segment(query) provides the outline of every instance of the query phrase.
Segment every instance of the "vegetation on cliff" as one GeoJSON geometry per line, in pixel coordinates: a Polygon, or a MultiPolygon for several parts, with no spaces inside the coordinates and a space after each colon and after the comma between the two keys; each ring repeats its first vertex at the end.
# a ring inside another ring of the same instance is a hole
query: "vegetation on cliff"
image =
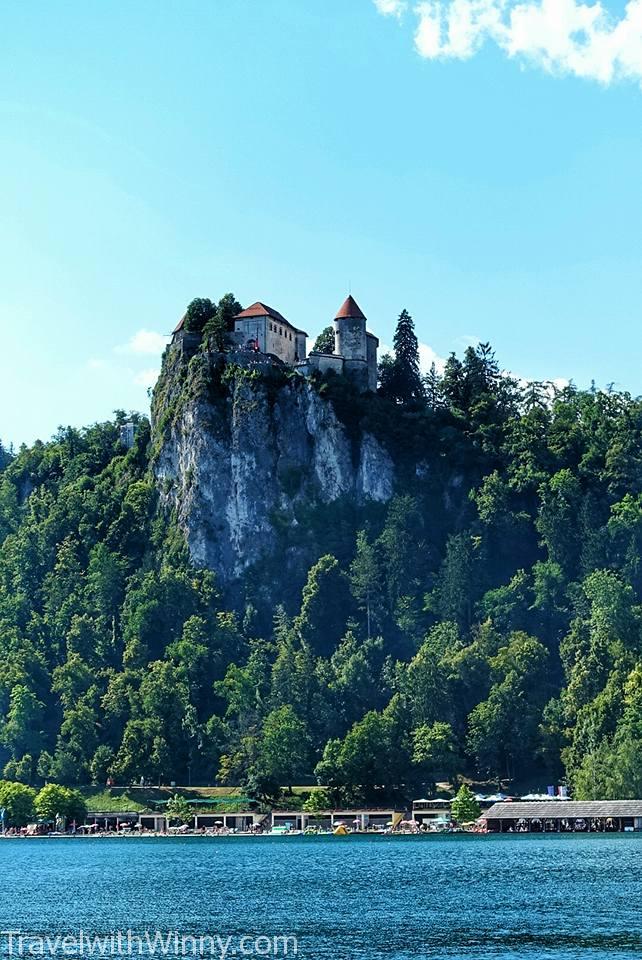
{"type": "MultiPolygon", "coordinates": [[[[63,429],[54,439],[0,459],[0,768],[7,779],[37,785],[48,779],[67,784],[133,780],[242,783],[253,796],[268,797],[296,782],[323,782],[333,799],[427,792],[442,778],[519,778],[545,784],[567,776],[578,796],[642,796],[642,402],[620,393],[516,383],[501,374],[490,347],[479,346],[418,382],[414,363],[411,320],[402,314],[399,339],[409,363],[383,361],[381,396],[360,396],[337,377],[315,383],[350,431],[371,431],[387,448],[395,463],[396,494],[387,504],[309,503],[297,532],[314,551],[314,562],[287,591],[274,593],[269,611],[254,603],[256,581],[279,584],[281,573],[267,562],[247,575],[232,607],[211,572],[193,567],[174,517],[162,510],[151,470],[148,422],[139,418],[134,448],[126,450],[118,438],[123,416],[83,431],[63,429]]],[[[219,372],[206,388],[223,397],[234,375],[219,372]]],[[[182,388],[195,389],[188,372],[182,388]]]]}

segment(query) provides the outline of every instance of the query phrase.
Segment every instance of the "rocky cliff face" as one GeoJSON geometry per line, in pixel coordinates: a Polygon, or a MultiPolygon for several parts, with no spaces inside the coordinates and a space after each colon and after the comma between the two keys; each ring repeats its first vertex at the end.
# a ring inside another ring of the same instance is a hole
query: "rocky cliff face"
{"type": "Polygon", "coordinates": [[[357,505],[390,500],[394,490],[394,472],[391,458],[375,437],[366,431],[350,429],[338,418],[332,402],[319,393],[318,386],[297,376],[258,365],[250,369],[213,355],[196,355],[191,361],[169,350],[155,396],[153,410],[155,473],[164,504],[173,509],[195,564],[215,570],[221,582],[228,584],[284,546],[288,564],[306,549],[297,535],[301,513],[313,504],[329,506],[346,497],[357,505]]]}

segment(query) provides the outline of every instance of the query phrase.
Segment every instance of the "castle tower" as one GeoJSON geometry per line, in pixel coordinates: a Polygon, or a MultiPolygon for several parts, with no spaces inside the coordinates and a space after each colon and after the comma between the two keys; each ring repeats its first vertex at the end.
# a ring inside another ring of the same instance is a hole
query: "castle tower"
{"type": "Polygon", "coordinates": [[[344,358],[344,372],[353,379],[362,390],[377,391],[377,355],[378,339],[366,329],[366,318],[353,297],[349,295],[338,312],[334,320],[335,340],[335,354],[344,358]]]}
{"type": "Polygon", "coordinates": [[[353,297],[349,295],[339,310],[334,320],[335,340],[335,353],[344,357],[346,361],[358,360],[367,361],[366,324],[366,318],[353,297]]]}

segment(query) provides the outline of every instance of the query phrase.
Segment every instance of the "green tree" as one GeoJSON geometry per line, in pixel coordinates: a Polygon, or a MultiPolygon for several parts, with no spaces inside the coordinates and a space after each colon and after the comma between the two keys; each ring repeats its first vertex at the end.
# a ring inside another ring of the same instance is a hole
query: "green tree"
{"type": "Polygon", "coordinates": [[[55,784],[48,784],[39,791],[35,798],[34,804],[36,813],[39,818],[45,820],[55,820],[58,816],[68,820],[83,821],[86,816],[87,810],[85,800],[79,791],[55,784]]]}
{"type": "Polygon", "coordinates": [[[297,778],[306,774],[309,761],[309,737],[305,723],[297,716],[291,705],[284,705],[268,714],[263,724],[262,735],[258,751],[258,770],[269,778],[291,789],[297,778]]]}
{"type": "Polygon", "coordinates": [[[369,543],[365,531],[361,531],[357,534],[356,555],[350,567],[349,575],[351,592],[360,610],[365,611],[367,639],[371,638],[373,628],[380,629],[383,623],[383,588],[381,580],[381,572],[374,546],[369,543]]]}
{"type": "Polygon", "coordinates": [[[45,707],[33,691],[23,684],[19,683],[11,689],[9,707],[4,724],[0,729],[0,740],[11,752],[13,757],[17,759],[28,753],[32,755],[39,753],[43,740],[43,733],[42,726],[44,717],[45,707]]]}
{"type": "Polygon", "coordinates": [[[393,341],[397,380],[397,391],[398,397],[403,403],[423,398],[423,390],[420,373],[418,342],[414,329],[414,322],[408,311],[403,309],[398,319],[393,341]]]}
{"type": "Polygon", "coordinates": [[[187,332],[202,333],[206,325],[216,314],[216,308],[209,298],[195,298],[189,304],[186,310],[184,327],[187,332]]]}
{"type": "Polygon", "coordinates": [[[331,789],[340,788],[345,796],[356,796],[371,799],[379,792],[388,792],[399,786],[404,772],[408,767],[409,759],[401,733],[397,711],[397,703],[393,702],[383,712],[369,711],[359,722],[355,723],[343,741],[330,740],[327,744],[322,758],[315,771],[318,781],[331,789]]]}
{"type": "Polygon", "coordinates": [[[316,653],[327,654],[333,650],[343,634],[350,608],[350,599],[347,579],[342,571],[336,558],[330,555],[324,555],[309,571],[307,581],[303,591],[301,610],[295,621],[295,627],[303,638],[316,653]]]}
{"type": "Polygon", "coordinates": [[[326,326],[316,338],[313,348],[314,351],[325,354],[334,354],[335,342],[334,330],[332,326],[326,326]]]}
{"type": "Polygon", "coordinates": [[[478,819],[481,813],[481,808],[474,795],[465,783],[460,788],[451,805],[451,814],[454,820],[458,823],[466,823],[478,819]]]}
{"type": "Polygon", "coordinates": [[[21,783],[6,781],[0,781],[0,807],[5,810],[4,821],[5,826],[22,827],[34,819],[34,803],[36,796],[36,791],[31,787],[21,783]]]}
{"type": "Polygon", "coordinates": [[[394,360],[383,358],[379,372],[381,392],[387,397],[399,403],[410,403],[424,398],[423,382],[420,373],[418,342],[414,330],[414,322],[408,311],[404,309],[398,319],[393,341],[394,349],[394,360]]]}
{"type": "Polygon", "coordinates": [[[92,783],[104,784],[111,773],[114,756],[114,752],[112,748],[106,744],[102,744],[97,747],[90,764],[90,770],[92,783]]]}
{"type": "Polygon", "coordinates": [[[412,761],[419,769],[421,773],[427,780],[433,793],[439,776],[447,780],[454,778],[462,759],[458,755],[457,741],[452,726],[448,723],[441,721],[436,721],[433,725],[421,724],[412,731],[412,761]]]}
{"type": "Polygon", "coordinates": [[[539,724],[547,697],[546,673],[548,652],[535,638],[519,633],[511,636],[510,642],[490,658],[491,675],[494,680],[487,698],[479,703],[470,714],[468,744],[476,758],[478,769],[498,777],[502,775],[512,778],[524,763],[534,756],[538,745],[539,724]]]}
{"type": "Polygon", "coordinates": [[[190,805],[184,797],[178,794],[174,794],[167,803],[166,808],[168,816],[172,819],[178,820],[185,825],[193,820],[193,811],[190,805]]]}
{"type": "Polygon", "coordinates": [[[309,797],[303,803],[302,808],[307,812],[314,813],[331,809],[333,805],[332,799],[327,790],[321,789],[316,789],[310,793],[309,797]]]}

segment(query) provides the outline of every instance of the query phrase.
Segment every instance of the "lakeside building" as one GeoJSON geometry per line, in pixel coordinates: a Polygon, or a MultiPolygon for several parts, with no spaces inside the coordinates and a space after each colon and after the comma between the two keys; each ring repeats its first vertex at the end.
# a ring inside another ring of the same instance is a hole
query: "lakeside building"
{"type": "MultiPolygon", "coordinates": [[[[412,811],[412,819],[420,824],[427,823],[435,823],[442,824],[451,821],[451,811],[452,799],[439,798],[427,799],[413,800],[412,811]]],[[[474,796],[479,805],[482,812],[489,809],[497,802],[504,799],[503,795],[486,796],[478,794],[474,796]]]]}
{"type": "Polygon", "coordinates": [[[413,801],[412,812],[412,819],[421,825],[425,823],[443,823],[451,821],[451,800],[438,798],[436,799],[421,799],[413,801]]]}
{"type": "MultiPolygon", "coordinates": [[[[291,830],[304,830],[310,827],[332,829],[340,824],[360,830],[398,826],[406,816],[406,812],[398,809],[364,808],[325,810],[315,812],[275,810],[267,813],[246,810],[229,813],[195,813],[187,827],[196,830],[214,830],[223,829],[238,832],[269,831],[274,829],[291,830]]],[[[93,812],[87,817],[85,826],[103,831],[116,832],[124,827],[153,833],[168,833],[171,817],[164,813],[145,812],[141,813],[129,812],[118,813],[110,812],[93,812]]]]}
{"type": "Polygon", "coordinates": [[[395,827],[399,825],[406,815],[405,811],[397,809],[363,808],[325,810],[312,812],[300,810],[296,811],[284,811],[274,810],[271,815],[271,828],[282,828],[294,830],[305,830],[311,827],[316,827],[324,829],[332,829],[340,824],[353,828],[364,831],[370,828],[381,828],[391,825],[395,827]]]}
{"type": "Polygon", "coordinates": [[[269,828],[271,824],[269,814],[261,813],[254,811],[241,811],[233,813],[195,814],[194,819],[194,830],[221,828],[243,832],[248,832],[252,830],[269,828]]]}
{"type": "Polygon", "coordinates": [[[496,803],[482,815],[489,832],[497,833],[512,832],[642,832],[642,800],[606,801],[575,801],[558,799],[527,802],[507,801],[496,803]]]}
{"type": "Polygon", "coordinates": [[[133,827],[139,825],[140,814],[135,811],[125,811],[121,812],[107,811],[93,811],[87,814],[84,826],[90,827],[101,830],[112,831],[119,829],[124,824],[133,827]]]}

